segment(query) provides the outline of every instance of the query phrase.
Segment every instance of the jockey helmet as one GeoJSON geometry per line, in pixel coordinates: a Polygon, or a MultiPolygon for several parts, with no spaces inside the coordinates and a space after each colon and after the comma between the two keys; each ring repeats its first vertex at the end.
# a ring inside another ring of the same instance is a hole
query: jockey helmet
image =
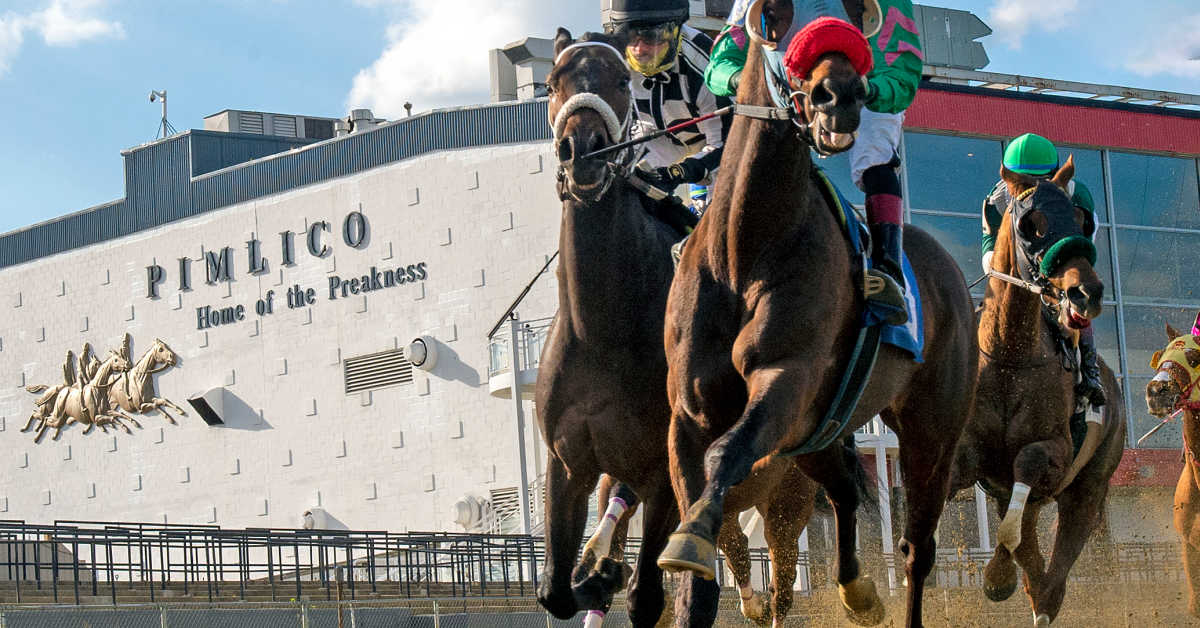
{"type": "Polygon", "coordinates": [[[1073,192],[1071,198],[1073,205],[1094,214],[1095,212],[1095,204],[1089,189],[1081,181],[1073,180],[1073,192]]]}
{"type": "Polygon", "coordinates": [[[632,68],[645,76],[651,76],[670,69],[674,64],[680,48],[682,37],[681,25],[690,17],[689,0],[605,0],[602,10],[605,32],[618,37],[624,41],[626,58],[632,68]]]}
{"type": "Polygon", "coordinates": [[[1059,166],[1057,150],[1051,142],[1042,136],[1031,133],[1026,133],[1012,140],[1004,151],[1003,160],[1004,167],[1014,172],[1039,177],[1049,176],[1057,170],[1059,166]]]}

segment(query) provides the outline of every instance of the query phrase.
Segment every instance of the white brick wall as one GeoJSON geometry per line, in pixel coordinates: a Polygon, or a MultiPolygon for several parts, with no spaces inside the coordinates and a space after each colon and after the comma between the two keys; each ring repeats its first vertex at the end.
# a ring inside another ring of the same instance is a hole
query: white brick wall
{"type": "MultiPolygon", "coordinates": [[[[541,143],[445,152],[235,206],[117,240],[0,270],[0,440],[7,455],[0,456],[0,503],[7,503],[6,517],[46,523],[58,519],[132,520],[207,523],[229,526],[298,527],[301,512],[318,504],[353,529],[454,529],[452,505],[460,496],[518,483],[516,432],[512,403],[487,395],[487,331],[556,247],[560,209],[555,194],[549,146],[541,143]],[[57,442],[20,432],[36,398],[18,386],[60,383],[63,356],[90,341],[101,355],[119,347],[124,332],[132,333],[135,360],[159,337],[181,356],[180,365],[157,376],[159,394],[188,409],[186,397],[223,384],[236,396],[228,427],[209,427],[192,411],[176,427],[157,414],[138,417],[145,429],[85,436],[77,425],[67,428],[57,442]],[[344,395],[340,359],[395,348],[424,333],[445,342],[435,372],[414,371],[415,383],[362,395],[344,395]],[[330,271],[343,277],[365,274],[369,268],[427,262],[428,280],[329,302],[327,284],[330,271]],[[202,251],[234,249],[234,281],[227,285],[206,285],[202,251]],[[196,330],[196,308],[238,306],[246,306],[246,321],[205,331],[196,330]],[[342,242],[341,221],[360,206],[370,224],[370,243],[356,250],[342,242]],[[303,230],[321,219],[332,223],[323,239],[333,253],[321,260],[308,254],[303,230]],[[261,276],[249,275],[245,242],[257,234],[270,270],[261,276]],[[294,284],[316,289],[316,304],[288,311],[285,290],[294,284]],[[146,299],[146,267],[156,262],[167,272],[157,300],[146,299]],[[281,266],[279,231],[295,230],[296,266],[281,266]],[[180,256],[192,257],[192,291],[177,291],[180,256]],[[256,316],[253,303],[274,289],[274,314],[256,316]]],[[[551,315],[555,307],[555,276],[548,272],[518,311],[527,319],[551,315]]],[[[527,411],[530,443],[537,438],[531,412],[527,411]]]]}

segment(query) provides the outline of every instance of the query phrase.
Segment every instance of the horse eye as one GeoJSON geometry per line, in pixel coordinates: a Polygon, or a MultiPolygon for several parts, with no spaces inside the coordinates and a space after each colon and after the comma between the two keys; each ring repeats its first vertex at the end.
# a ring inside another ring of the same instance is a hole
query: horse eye
{"type": "Polygon", "coordinates": [[[1048,228],[1048,223],[1044,215],[1039,211],[1035,210],[1026,215],[1018,224],[1018,228],[1026,238],[1040,238],[1045,236],[1048,228]]]}
{"type": "Polygon", "coordinates": [[[1190,349],[1185,352],[1186,358],[1188,361],[1190,367],[1193,368],[1200,366],[1200,351],[1190,349]]]}

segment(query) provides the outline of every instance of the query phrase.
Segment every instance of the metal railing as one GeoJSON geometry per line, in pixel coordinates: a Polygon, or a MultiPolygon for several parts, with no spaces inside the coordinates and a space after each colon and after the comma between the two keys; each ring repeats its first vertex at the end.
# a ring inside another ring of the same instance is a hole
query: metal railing
{"type": "MultiPolygon", "coordinates": [[[[411,599],[496,597],[533,598],[544,554],[544,543],[539,536],[479,534],[272,529],[223,529],[218,527],[114,522],[60,522],[54,525],[34,525],[16,521],[0,521],[0,603],[126,604],[177,600],[289,602],[336,599],[336,571],[343,569],[342,599],[381,598],[411,599]]],[[[1168,543],[1130,543],[1106,545],[1092,543],[1072,574],[1072,580],[1092,584],[1137,584],[1179,582],[1185,579],[1176,544],[1168,543]]],[[[949,588],[978,587],[991,552],[941,549],[933,576],[938,586],[949,588]]],[[[833,586],[833,560],[823,552],[803,552],[799,556],[800,593],[806,594],[833,586]]],[[[889,563],[903,574],[902,556],[864,553],[863,569],[882,574],[889,563]]],[[[769,581],[771,568],[765,549],[752,549],[751,560],[756,583],[769,581]]],[[[626,559],[632,563],[640,550],[640,539],[629,539],[626,559]]],[[[719,578],[725,587],[723,561],[719,556],[719,578]]]]}
{"type": "MultiPolygon", "coordinates": [[[[517,345],[522,371],[537,368],[540,362],[540,355],[553,318],[552,317],[521,321],[517,345]]],[[[488,373],[489,377],[512,370],[510,331],[502,329],[489,340],[489,364],[488,373]]]]}

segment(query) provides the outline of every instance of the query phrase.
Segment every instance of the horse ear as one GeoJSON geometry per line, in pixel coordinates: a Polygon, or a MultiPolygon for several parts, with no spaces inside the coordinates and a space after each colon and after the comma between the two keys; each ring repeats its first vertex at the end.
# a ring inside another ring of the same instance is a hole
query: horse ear
{"type": "Polygon", "coordinates": [[[1075,167],[1072,154],[1068,156],[1067,160],[1059,169],[1052,179],[1053,183],[1065,191],[1067,190],[1070,182],[1073,178],[1075,173],[1075,167]]]}
{"type": "Polygon", "coordinates": [[[1036,181],[1031,177],[1027,175],[1013,171],[1001,165],[1000,174],[1001,179],[1007,184],[1010,194],[1014,198],[1026,190],[1036,185],[1036,181]]]}
{"type": "Polygon", "coordinates": [[[574,42],[573,38],[569,30],[560,26],[557,30],[554,42],[554,52],[556,57],[561,51],[574,42]]]}
{"type": "Polygon", "coordinates": [[[1151,368],[1157,370],[1159,366],[1163,354],[1163,350],[1157,350],[1153,355],[1151,359],[1149,364],[1151,368]]]}
{"type": "Polygon", "coordinates": [[[1173,340],[1182,336],[1182,334],[1171,326],[1170,323],[1166,323],[1166,330],[1167,336],[1169,341],[1173,340]]]}

